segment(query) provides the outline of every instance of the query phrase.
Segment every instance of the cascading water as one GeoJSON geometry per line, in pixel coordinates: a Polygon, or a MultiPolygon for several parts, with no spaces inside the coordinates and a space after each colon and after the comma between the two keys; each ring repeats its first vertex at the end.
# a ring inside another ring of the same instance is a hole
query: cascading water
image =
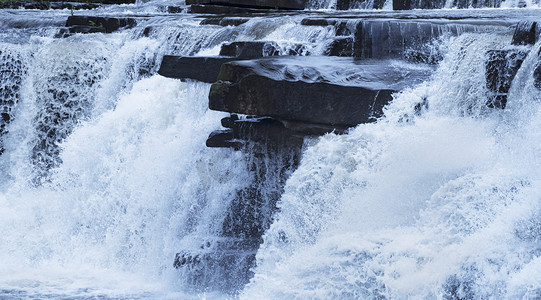
{"type": "MultiPolygon", "coordinates": [[[[360,126],[341,136],[330,134],[320,139],[304,153],[300,167],[289,180],[281,199],[280,212],[265,236],[265,241],[258,253],[255,277],[242,294],[245,299],[275,297],[284,299],[293,297],[310,299],[347,298],[441,298],[445,299],[510,298],[535,299],[541,297],[541,266],[539,262],[539,171],[537,130],[539,115],[538,91],[532,85],[532,66],[516,79],[514,85],[523,85],[524,89],[514,89],[510,96],[513,108],[503,111],[487,110],[483,57],[476,54],[502,45],[501,37],[483,34],[465,34],[450,43],[448,53],[433,79],[419,87],[399,94],[378,123],[360,126]],[[417,103],[423,103],[421,110],[414,110],[417,103]]],[[[538,44],[525,64],[536,64],[538,44]]]]}
{"type": "MultiPolygon", "coordinates": [[[[238,27],[199,26],[199,18],[161,16],[140,22],[137,27],[117,33],[76,35],[63,39],[52,38],[69,12],[44,12],[24,22],[38,25],[26,30],[17,29],[17,16],[0,15],[8,29],[0,35],[0,96],[3,124],[0,130],[0,233],[0,299],[166,299],[239,297],[248,299],[407,298],[541,298],[539,161],[539,97],[532,74],[538,63],[539,44],[528,54],[511,87],[506,110],[488,109],[484,51],[505,48],[511,36],[500,33],[466,33],[450,39],[446,36],[438,50],[446,54],[431,80],[398,94],[379,122],[356,126],[344,135],[331,134],[306,140],[301,161],[293,151],[275,156],[269,148],[254,146],[243,152],[205,147],[206,138],[225,114],[208,110],[209,84],[168,79],[155,74],[162,55],[216,55],[223,42],[254,40],[275,41],[279,54],[322,55],[334,37],[335,26],[299,27],[302,16],[270,16],[253,18],[238,27]],[[247,261],[230,261],[227,252],[219,267],[204,263],[204,255],[213,255],[216,245],[235,245],[230,250],[243,251],[241,238],[268,226],[259,251],[246,251],[247,261]],[[249,219],[236,219],[245,198],[265,202],[249,219]],[[174,267],[174,257],[181,259],[175,263],[198,262],[193,269],[174,267]],[[271,215],[276,201],[280,211],[271,215]]],[[[156,13],[144,6],[143,15],[156,13]]],[[[332,1],[315,1],[329,6],[332,1]]]]}

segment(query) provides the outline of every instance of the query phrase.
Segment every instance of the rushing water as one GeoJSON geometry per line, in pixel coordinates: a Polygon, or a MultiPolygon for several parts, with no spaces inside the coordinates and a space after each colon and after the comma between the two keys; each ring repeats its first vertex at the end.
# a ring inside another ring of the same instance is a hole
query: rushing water
{"type": "MultiPolygon", "coordinates": [[[[442,41],[443,59],[431,80],[396,95],[381,121],[352,128],[348,133],[307,140],[300,166],[287,181],[278,212],[259,249],[253,280],[236,294],[197,289],[189,284],[188,275],[173,268],[174,255],[182,249],[197,249],[206,242],[218,240],[223,220],[236,192],[248,183],[247,154],[229,149],[211,149],[204,146],[209,133],[218,128],[224,113],[207,110],[209,84],[171,80],[155,74],[162,55],[216,55],[223,41],[276,40],[285,54],[298,42],[306,45],[307,53],[321,54],[334,34],[332,27],[298,27],[301,16],[256,18],[238,27],[200,26],[193,17],[156,16],[132,29],[112,34],[77,35],[61,40],[52,37],[70,12],[8,12],[0,12],[0,20],[9,28],[0,34],[0,92],[3,112],[10,120],[0,134],[0,238],[0,299],[170,299],[238,297],[248,299],[446,298],[516,298],[535,299],[541,297],[541,181],[540,140],[541,100],[531,78],[541,44],[535,45],[512,85],[506,110],[495,110],[486,108],[485,59],[479,53],[508,46],[511,34],[469,33],[442,41]],[[146,25],[154,28],[146,38],[142,33],[146,25]],[[27,24],[19,30],[17,22],[27,24]]],[[[157,14],[155,6],[141,5],[143,14],[157,14]]],[[[133,13],[134,7],[128,6],[113,13],[133,13]]]]}

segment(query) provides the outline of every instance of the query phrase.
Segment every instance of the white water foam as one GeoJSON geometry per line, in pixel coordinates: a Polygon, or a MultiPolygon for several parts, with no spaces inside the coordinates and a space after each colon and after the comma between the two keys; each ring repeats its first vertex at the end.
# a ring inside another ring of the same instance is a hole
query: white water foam
{"type": "Polygon", "coordinates": [[[256,274],[240,298],[251,299],[328,299],[389,298],[393,299],[506,298],[532,299],[541,296],[539,253],[540,228],[539,224],[540,190],[538,121],[540,109],[537,93],[520,93],[522,101],[528,103],[527,113],[513,109],[501,111],[489,110],[485,107],[484,58],[478,54],[502,46],[501,37],[479,34],[467,34],[455,39],[433,80],[415,89],[396,95],[395,100],[386,111],[386,117],[375,124],[360,125],[344,136],[329,134],[316,141],[304,154],[300,167],[288,181],[275,222],[265,235],[265,241],[258,253],[256,274]],[[424,103],[417,112],[413,109],[416,103],[424,103]]]}

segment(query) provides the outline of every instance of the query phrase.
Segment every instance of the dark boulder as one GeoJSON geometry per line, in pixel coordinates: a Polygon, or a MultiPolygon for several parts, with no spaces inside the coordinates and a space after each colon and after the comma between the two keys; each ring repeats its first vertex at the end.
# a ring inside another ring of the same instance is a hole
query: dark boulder
{"type": "Polygon", "coordinates": [[[511,83],[527,55],[528,51],[522,49],[518,50],[511,49],[509,50],[491,50],[486,53],[486,85],[489,92],[487,106],[493,108],[499,108],[504,109],[507,101],[507,94],[511,85],[511,83]]]}
{"type": "Polygon", "coordinates": [[[335,126],[351,126],[376,120],[382,113],[382,109],[392,98],[391,94],[405,87],[422,81],[431,74],[432,69],[412,68],[402,65],[394,64],[390,61],[356,61],[345,58],[315,57],[301,57],[294,59],[287,57],[243,61],[238,61],[224,64],[218,77],[218,82],[212,85],[209,97],[209,105],[211,109],[235,113],[263,116],[269,116],[280,119],[335,126]]]}
{"type": "Polygon", "coordinates": [[[297,10],[301,10],[305,8],[305,4],[303,0],[243,0],[186,0],[187,5],[195,4],[204,5],[219,5],[239,7],[255,8],[286,9],[297,10]]]}

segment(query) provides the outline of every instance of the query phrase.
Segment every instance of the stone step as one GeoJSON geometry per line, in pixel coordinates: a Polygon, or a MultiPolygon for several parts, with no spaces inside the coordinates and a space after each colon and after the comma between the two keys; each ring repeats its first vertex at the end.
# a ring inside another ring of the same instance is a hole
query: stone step
{"type": "Polygon", "coordinates": [[[84,16],[69,16],[66,22],[66,27],[79,26],[89,26],[99,28],[103,28],[107,34],[118,30],[121,28],[129,28],[134,27],[137,23],[134,18],[118,18],[106,17],[84,16]]]}
{"type": "MultiPolygon", "coordinates": [[[[21,8],[28,9],[35,9],[44,10],[53,9],[57,10],[61,9],[84,10],[93,9],[98,7],[102,4],[100,1],[76,2],[62,2],[30,1],[7,1],[5,2],[0,2],[0,9],[17,9],[21,8]]],[[[126,2],[127,3],[133,3],[136,1],[126,2]]]]}
{"type": "MultiPolygon", "coordinates": [[[[274,56],[279,54],[278,46],[275,42],[257,41],[248,41],[246,42],[235,42],[223,44],[221,49],[220,56],[212,57],[189,57],[171,56],[167,55],[163,57],[161,65],[158,74],[166,77],[184,80],[187,79],[192,79],[204,82],[211,83],[215,82],[218,76],[222,64],[233,61],[260,58],[267,56],[274,56]]],[[[293,55],[302,52],[303,45],[293,45],[291,50],[286,54],[293,55]]]]}
{"type": "MultiPolygon", "coordinates": [[[[488,20],[447,20],[425,19],[362,19],[346,15],[342,17],[325,18],[315,17],[309,17],[301,20],[301,25],[308,26],[334,26],[337,38],[350,36],[353,40],[353,45],[349,44],[351,40],[341,39],[334,41],[328,50],[328,55],[351,56],[362,59],[371,58],[383,59],[388,58],[396,58],[425,63],[437,63],[443,58],[438,48],[437,39],[444,35],[457,35],[467,32],[497,31],[499,26],[502,32],[508,31],[508,24],[501,24],[496,21],[488,20]]],[[[524,36],[532,36],[532,26],[517,26],[516,39],[518,44],[527,42],[518,42],[524,40],[524,36]]]]}
{"type": "Polygon", "coordinates": [[[239,7],[219,5],[204,5],[194,4],[189,7],[189,13],[200,14],[206,14],[225,15],[229,16],[236,15],[257,15],[266,14],[270,11],[274,11],[275,10],[255,8],[239,7]]]}
{"type": "Polygon", "coordinates": [[[336,3],[336,9],[339,10],[360,9],[382,9],[385,3],[385,0],[364,1],[358,0],[337,0],[336,3]]]}
{"type": "Polygon", "coordinates": [[[253,8],[272,9],[280,9],[301,10],[305,8],[305,1],[301,0],[186,0],[186,4],[189,5],[195,4],[198,5],[217,5],[239,7],[253,8]]]}
{"type": "Polygon", "coordinates": [[[197,80],[202,82],[211,83],[215,82],[221,66],[222,64],[236,60],[234,57],[189,57],[171,56],[167,55],[163,57],[158,74],[159,74],[165,77],[184,80],[189,79],[197,80]]]}
{"type": "Polygon", "coordinates": [[[382,114],[382,109],[392,98],[392,93],[426,80],[434,70],[429,67],[388,60],[370,60],[356,61],[350,58],[326,57],[311,57],[281,57],[229,62],[222,66],[217,82],[212,85],[209,96],[209,109],[250,115],[267,116],[280,120],[304,123],[318,124],[341,128],[374,121],[382,114]]]}
{"type": "Polygon", "coordinates": [[[214,18],[209,18],[203,19],[200,23],[200,25],[210,25],[229,26],[238,26],[245,23],[249,21],[251,19],[246,18],[226,17],[212,17],[214,18]]]}

